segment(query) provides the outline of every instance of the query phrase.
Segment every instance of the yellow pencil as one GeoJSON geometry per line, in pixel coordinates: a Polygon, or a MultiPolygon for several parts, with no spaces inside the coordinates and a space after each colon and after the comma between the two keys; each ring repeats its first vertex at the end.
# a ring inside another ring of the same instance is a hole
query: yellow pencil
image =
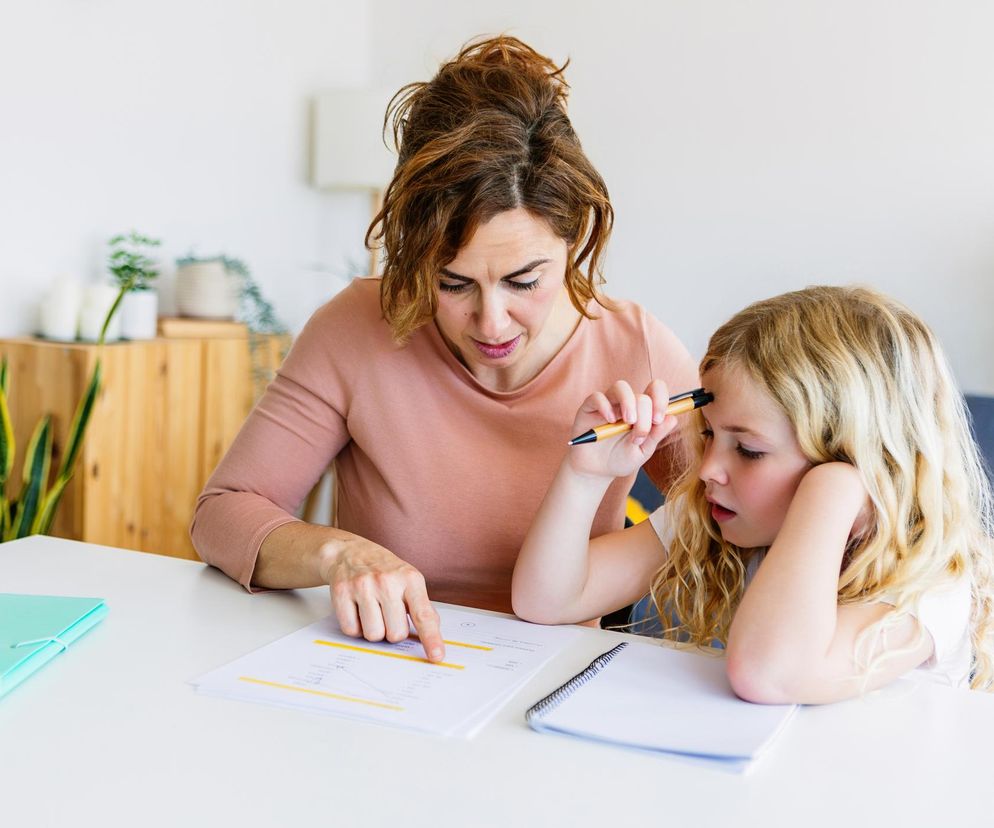
{"type": "MultiPolygon", "coordinates": [[[[665,413],[669,415],[677,415],[704,406],[713,400],[713,395],[702,388],[692,390],[670,397],[665,413]]],[[[606,439],[626,432],[631,430],[633,424],[622,422],[600,424],[599,425],[570,440],[567,445],[572,446],[606,439]]]]}

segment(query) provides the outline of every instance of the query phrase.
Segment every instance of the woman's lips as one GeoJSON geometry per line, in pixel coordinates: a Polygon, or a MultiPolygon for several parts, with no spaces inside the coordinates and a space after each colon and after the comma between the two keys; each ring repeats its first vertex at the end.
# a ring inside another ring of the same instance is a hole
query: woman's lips
{"type": "Polygon", "coordinates": [[[502,359],[510,355],[515,349],[519,343],[521,336],[520,334],[512,339],[502,343],[493,344],[487,343],[474,339],[472,341],[482,355],[489,359],[502,359]]]}
{"type": "Polygon", "coordinates": [[[724,507],[717,503],[711,502],[711,515],[714,520],[719,523],[723,522],[735,517],[736,513],[735,512],[724,507]]]}

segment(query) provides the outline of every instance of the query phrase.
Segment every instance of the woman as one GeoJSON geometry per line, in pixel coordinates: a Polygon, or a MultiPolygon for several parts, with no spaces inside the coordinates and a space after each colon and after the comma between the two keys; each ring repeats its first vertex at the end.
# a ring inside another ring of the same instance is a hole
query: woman
{"type": "MultiPolygon", "coordinates": [[[[680,390],[696,386],[696,370],[688,353],[672,333],[634,304],[612,302],[599,294],[599,266],[614,218],[606,187],[584,154],[566,114],[567,87],[559,67],[515,38],[499,37],[467,47],[429,82],[405,86],[391,104],[398,164],[370,233],[383,242],[386,254],[383,279],[360,279],[315,313],[200,497],[191,531],[199,555],[250,589],[330,585],[337,618],[344,633],[374,640],[407,638],[409,614],[431,660],[445,657],[437,617],[427,598],[509,612],[511,576],[518,549],[565,449],[573,412],[589,392],[625,370],[624,380],[643,388],[653,376],[680,390]],[[340,486],[336,528],[298,521],[292,514],[332,460],[340,486]]],[[[610,487],[593,524],[594,536],[620,528],[631,476],[610,487]]],[[[669,443],[652,459],[650,473],[663,486],[683,467],[677,443],[669,443]]]]}

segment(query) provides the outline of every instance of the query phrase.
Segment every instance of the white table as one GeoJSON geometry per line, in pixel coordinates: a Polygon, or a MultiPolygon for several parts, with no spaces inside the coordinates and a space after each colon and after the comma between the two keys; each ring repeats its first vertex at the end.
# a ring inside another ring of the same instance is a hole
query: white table
{"type": "Polygon", "coordinates": [[[14,826],[331,825],[465,826],[576,825],[635,828],[663,823],[673,826],[901,826],[991,825],[994,817],[989,791],[994,774],[994,698],[985,694],[922,686],[836,705],[802,709],[750,775],[738,776],[659,757],[533,732],[523,723],[524,710],[618,640],[619,634],[589,628],[530,683],[472,741],[449,740],[297,711],[198,696],[187,680],[330,613],[326,589],[250,595],[218,572],[198,563],[42,537],[0,545],[0,591],[105,597],[110,610],[106,620],[0,702],[0,824],[14,826]]]}

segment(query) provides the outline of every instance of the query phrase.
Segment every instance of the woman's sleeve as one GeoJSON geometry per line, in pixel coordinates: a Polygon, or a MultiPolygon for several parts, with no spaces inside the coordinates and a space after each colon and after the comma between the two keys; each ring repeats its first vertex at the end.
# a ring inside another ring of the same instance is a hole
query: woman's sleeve
{"type": "Polygon", "coordinates": [[[249,589],[260,546],[267,535],[279,526],[298,520],[294,513],[349,438],[346,420],[350,392],[349,359],[344,359],[336,311],[332,302],[318,310],[301,333],[276,376],[247,419],[198,498],[190,535],[200,557],[249,589]]]}
{"type": "MultiPolygon", "coordinates": [[[[673,332],[654,317],[645,313],[645,338],[650,377],[664,379],[672,395],[700,387],[697,365],[686,348],[673,332]]],[[[678,426],[660,445],[658,449],[643,467],[650,478],[664,495],[686,467],[689,460],[681,430],[678,426]]]]}

